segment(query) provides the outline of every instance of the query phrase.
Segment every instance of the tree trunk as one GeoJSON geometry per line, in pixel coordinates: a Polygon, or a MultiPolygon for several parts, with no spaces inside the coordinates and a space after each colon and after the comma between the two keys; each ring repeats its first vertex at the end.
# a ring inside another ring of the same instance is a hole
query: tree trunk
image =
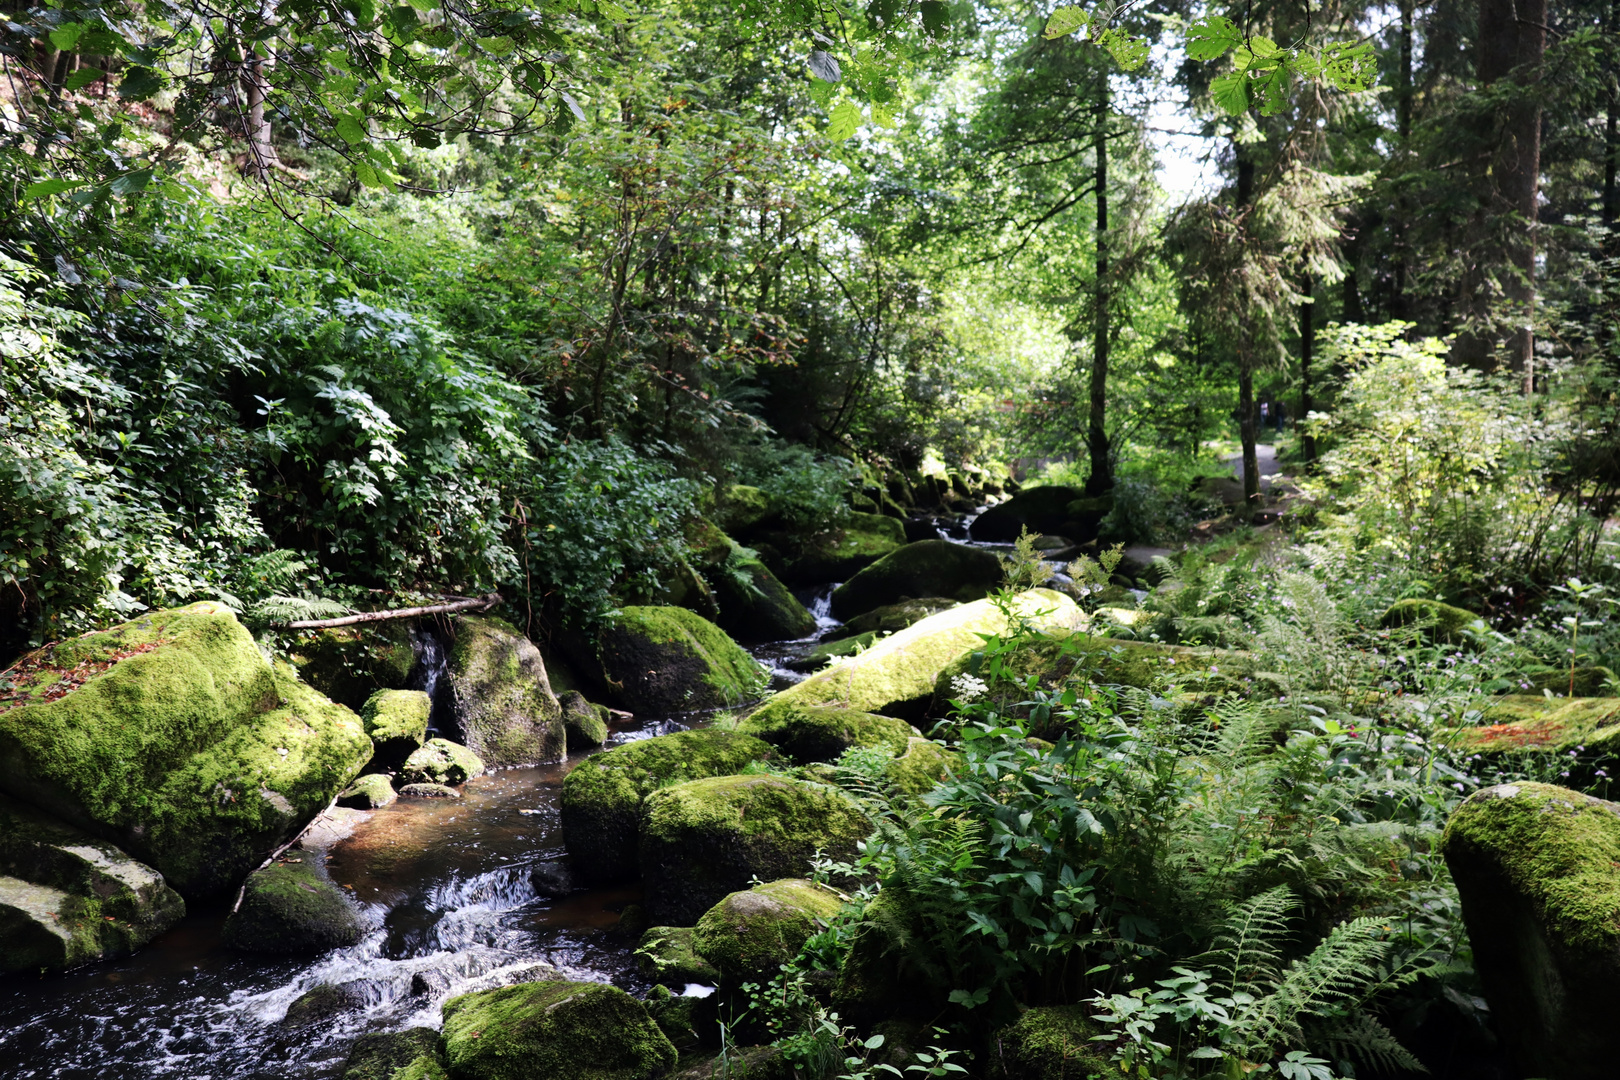
{"type": "MultiPolygon", "coordinates": [[[[1397,106],[1397,125],[1399,140],[1399,152],[1404,155],[1410,148],[1414,94],[1413,71],[1413,0],[1401,0],[1400,15],[1400,82],[1397,106]]],[[[1406,297],[1408,272],[1406,257],[1405,224],[1408,211],[1404,200],[1397,189],[1396,224],[1394,230],[1393,301],[1392,305],[1393,313],[1400,318],[1408,318],[1409,310],[1406,297]]]]}
{"type": "Polygon", "coordinates": [[[265,108],[268,87],[263,72],[264,60],[255,53],[247,53],[243,74],[244,92],[247,106],[246,133],[249,144],[249,156],[245,171],[253,178],[262,182],[268,180],[271,168],[277,157],[271,141],[271,131],[265,108]]]}
{"type": "Polygon", "coordinates": [[[1108,227],[1108,162],[1107,133],[1110,99],[1107,72],[1101,76],[1095,145],[1096,167],[1096,214],[1094,306],[1094,342],[1090,384],[1088,431],[1090,472],[1085,489],[1088,495],[1099,496],[1113,487],[1109,444],[1106,428],[1106,393],[1111,340],[1108,227]]]}
{"type": "Polygon", "coordinates": [[[1308,418],[1313,405],[1312,394],[1312,365],[1314,349],[1314,304],[1313,300],[1314,278],[1308,273],[1304,279],[1301,291],[1306,301],[1300,305],[1301,369],[1300,411],[1295,423],[1301,435],[1302,455],[1307,462],[1314,461],[1316,456],[1315,438],[1300,423],[1308,418]]]}
{"type": "MultiPolygon", "coordinates": [[[[1256,509],[1260,503],[1257,449],[1257,411],[1253,388],[1255,362],[1252,320],[1245,314],[1238,331],[1239,397],[1238,415],[1242,448],[1243,484],[1246,505],[1256,509]]],[[[1238,214],[1247,230],[1247,215],[1253,201],[1254,164],[1249,152],[1239,144],[1236,149],[1238,214]]]]}

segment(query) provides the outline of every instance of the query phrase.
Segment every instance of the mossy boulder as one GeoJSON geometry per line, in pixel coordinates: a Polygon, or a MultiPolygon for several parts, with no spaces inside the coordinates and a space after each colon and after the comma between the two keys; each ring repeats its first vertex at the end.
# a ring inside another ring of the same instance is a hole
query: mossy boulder
{"type": "Polygon", "coordinates": [[[463,796],[457,789],[445,784],[426,782],[407,783],[398,789],[398,795],[403,798],[412,799],[459,799],[463,796]]]}
{"type": "Polygon", "coordinates": [[[833,660],[858,654],[870,646],[879,636],[875,633],[869,632],[854,636],[824,642],[802,656],[787,659],[782,663],[791,670],[808,673],[820,670],[833,660]]]}
{"type": "Polygon", "coordinates": [[[118,849],[14,800],[0,796],[0,972],[60,971],[84,963],[130,955],[177,922],[185,915],[185,903],[156,872],[118,849]]]}
{"type": "Polygon", "coordinates": [[[711,1027],[713,1010],[705,998],[675,993],[666,985],[654,985],[643,1001],[643,1007],[683,1057],[700,1048],[699,1028],[711,1027]]]}
{"type": "Polygon", "coordinates": [[[990,1076],[996,1080],[1084,1080],[1088,1077],[1106,1077],[1120,1074],[1120,1068],[1093,1038],[1101,1032],[1091,1015],[1096,1007],[1085,1005],[1034,1007],[1025,1011],[1016,1022],[997,1032],[991,1043],[990,1076]]]}
{"type": "Polygon", "coordinates": [[[542,655],[531,641],[510,624],[492,617],[462,617],[455,621],[454,643],[448,659],[448,677],[463,742],[492,769],[560,760],[565,755],[565,736],[561,707],[552,691],[542,655]]]}
{"type": "Polygon", "coordinates": [[[289,650],[289,656],[300,678],[334,701],[356,711],[378,690],[406,688],[416,659],[409,624],[403,620],[389,620],[366,625],[298,632],[289,650]]]}
{"type": "Polygon", "coordinates": [[[643,932],[635,952],[643,976],[656,983],[680,990],[690,983],[717,985],[720,977],[718,969],[697,952],[694,941],[695,927],[654,926],[643,932]]]}
{"type": "MultiPolygon", "coordinates": [[[[774,695],[753,716],[762,723],[786,709],[829,705],[908,719],[921,719],[932,698],[937,677],[960,658],[983,646],[982,634],[997,633],[1007,628],[1003,614],[987,599],[942,611],[875,643],[871,647],[774,695]]],[[[1014,599],[1014,611],[1033,620],[1038,628],[1056,631],[1073,625],[1084,618],[1072,599],[1050,590],[1036,589],[1021,594],[1014,599]]]]}
{"type": "Polygon", "coordinates": [[[857,635],[875,632],[881,634],[893,633],[906,628],[923,619],[958,605],[958,600],[938,596],[904,600],[893,604],[882,605],[848,619],[842,631],[847,635],[857,635]]]}
{"type": "Polygon", "coordinates": [[[422,1055],[394,1073],[390,1080],[449,1080],[449,1076],[439,1055],[435,1053],[422,1055]]]}
{"type": "Polygon", "coordinates": [[[285,1031],[296,1031],[309,1028],[330,1026],[344,1013],[364,1005],[364,996],[359,987],[351,984],[335,984],[322,982],[304,992],[290,1004],[278,1026],[285,1031]]]}
{"type": "Polygon", "coordinates": [[[979,515],[969,527],[969,534],[975,541],[1011,543],[1026,529],[1033,534],[1058,534],[1083,543],[1096,535],[1094,524],[1088,535],[1075,535],[1083,530],[1073,527],[1070,505],[1086,495],[1081,489],[1055,485],[1028,488],[979,515]]]}
{"type": "Polygon", "coordinates": [[[682,1067],[680,1071],[671,1075],[668,1080],[796,1080],[799,1074],[777,1046],[734,1047],[723,1062],[717,1054],[682,1067]]]}
{"type": "Polygon", "coordinates": [[[789,640],[806,637],[816,631],[816,619],[766,565],[746,548],[734,547],[725,561],[709,572],[712,587],[719,604],[718,625],[739,640],[755,642],[789,640]]]}
{"type": "Polygon", "coordinates": [[[432,1029],[418,1027],[400,1031],[363,1034],[351,1049],[337,1080],[393,1080],[395,1072],[424,1057],[436,1058],[440,1032],[432,1029]]]}
{"type": "Polygon", "coordinates": [[[207,602],[152,613],[120,626],[36,650],[10,669],[14,695],[0,714],[0,790],[111,842],[159,871],[171,887],[191,899],[223,892],[311,821],[358,773],[373,751],[358,716],[301,682],[289,665],[271,665],[227,607],[207,602]]]}
{"type": "Polygon", "coordinates": [[[702,616],[678,607],[623,607],[600,634],[598,647],[605,679],[629,711],[662,714],[739,705],[758,697],[766,685],[765,671],[727,633],[702,616]]]}
{"type": "Polygon", "coordinates": [[[932,790],[958,762],[958,756],[940,744],[928,739],[915,736],[909,738],[904,752],[887,764],[885,771],[887,779],[906,794],[920,795],[932,790]]]}
{"type": "Polygon", "coordinates": [[[1521,1073],[1563,1080],[1592,1080],[1612,1076],[1620,1051],[1620,1028],[1612,1022],[1620,1008],[1620,852],[1620,806],[1545,783],[1495,785],[1474,794],[1453,813],[1444,834],[1443,853],[1459,894],[1477,971],[1493,1016],[1493,1026],[1521,1073]]]}
{"type": "Polygon", "coordinates": [[[857,804],[841,790],[773,775],[711,777],[662,788],[647,797],[640,839],[640,860],[648,906],[656,922],[688,926],[727,894],[746,888],[753,878],[768,880],[805,876],[817,851],[833,859],[849,858],[872,828],[857,804]]]}
{"type": "Polygon", "coordinates": [[[810,706],[789,704],[745,719],[737,728],[739,732],[759,738],[775,747],[797,764],[834,761],[850,747],[886,747],[897,755],[904,753],[914,732],[910,724],[889,717],[830,706],[810,706]]]}
{"type": "Polygon", "coordinates": [[[426,692],[407,690],[381,690],[372,694],[363,705],[360,714],[364,730],[373,743],[374,753],[368,769],[379,772],[394,772],[426,741],[431,702],[426,692]]]}
{"type": "Polygon", "coordinates": [[[849,948],[832,989],[832,1004],[846,1020],[866,1027],[897,1015],[928,1015],[945,1005],[944,997],[931,980],[908,967],[911,952],[907,947],[919,929],[917,918],[903,894],[893,888],[883,888],[867,906],[852,933],[849,948]]]}
{"type": "Polygon", "coordinates": [[[785,963],[797,956],[807,939],[823,930],[844,906],[838,896],[804,879],[782,879],[729,894],[701,916],[691,938],[698,954],[734,984],[749,980],[767,980],[785,963]]]}
{"type": "Polygon", "coordinates": [[[1507,695],[1492,700],[1484,709],[1481,723],[1446,729],[1437,734],[1437,740],[1459,755],[1480,754],[1500,767],[1513,768],[1515,760],[1557,757],[1575,782],[1609,791],[1613,777],[1596,777],[1596,769],[1614,773],[1620,760],[1620,698],[1551,698],[1528,695],[1507,695]]]}
{"type": "Polygon", "coordinates": [[[832,615],[846,620],[883,606],[894,605],[910,597],[929,596],[970,602],[986,596],[1002,582],[1003,568],[997,554],[984,549],[937,539],[919,541],[896,549],[844,581],[831,595],[832,615]]]}
{"type": "Polygon", "coordinates": [[[751,532],[763,524],[768,524],[772,513],[768,496],[760,488],[749,485],[734,484],[726,487],[716,510],[716,521],[730,535],[741,535],[751,532]]]}
{"type": "Polygon", "coordinates": [[[397,796],[389,776],[381,773],[371,773],[361,777],[337,796],[336,803],[340,807],[359,810],[373,810],[382,808],[394,802],[397,796]]]}
{"type": "Polygon", "coordinates": [[[1481,616],[1465,609],[1430,599],[1411,598],[1398,601],[1391,605],[1381,617],[1380,624],[1384,629],[1415,628],[1437,641],[1449,644],[1463,644],[1475,635],[1486,632],[1488,628],[1481,616]]]}
{"type": "Polygon", "coordinates": [[[364,931],[358,915],[341,890],[296,855],[250,874],[245,884],[241,904],[226,921],[223,936],[228,946],[244,952],[297,955],[313,954],[358,943],[364,931]]]}
{"type": "Polygon", "coordinates": [[[400,782],[404,785],[425,783],[449,785],[457,785],[485,773],[485,765],[480,756],[467,747],[442,738],[436,738],[428,741],[407,759],[400,773],[400,782]]]}
{"type": "Polygon", "coordinates": [[[781,577],[790,584],[811,585],[844,580],[906,544],[904,524],[894,518],[878,514],[852,512],[842,528],[819,536],[804,544],[798,554],[781,568],[781,577]]]}
{"type": "Polygon", "coordinates": [[[454,997],[443,1005],[444,1027],[440,1047],[450,1075],[458,1080],[654,1080],[673,1069],[678,1052],[639,1002],[614,986],[560,980],[529,983],[454,997]]]}
{"type": "Polygon", "coordinates": [[[739,773],[753,762],[770,760],[777,755],[770,744],[730,730],[696,729],[631,742],[587,758],[569,772],[562,784],[560,807],[563,833],[577,873],[588,883],[602,885],[633,879],[638,873],[637,850],[643,801],[650,793],[666,785],[707,777],[739,773]]]}
{"type": "Polygon", "coordinates": [[[1591,698],[1615,696],[1616,675],[1609,667],[1601,666],[1578,666],[1572,671],[1568,668],[1535,672],[1513,678],[1515,693],[1540,694],[1549,690],[1553,695],[1591,698]]]}
{"type": "Polygon", "coordinates": [[[606,707],[591,703],[578,690],[563,693],[558,699],[562,710],[562,716],[567,738],[567,745],[570,749],[600,746],[606,741],[609,733],[608,722],[609,714],[606,707]]]}

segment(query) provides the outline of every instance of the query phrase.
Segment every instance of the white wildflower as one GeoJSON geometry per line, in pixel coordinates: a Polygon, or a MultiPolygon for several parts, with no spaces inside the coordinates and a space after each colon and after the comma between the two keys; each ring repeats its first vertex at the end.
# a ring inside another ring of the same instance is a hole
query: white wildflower
{"type": "Polygon", "coordinates": [[[965,704],[979,699],[987,695],[989,689],[987,684],[981,679],[970,674],[960,674],[951,679],[951,688],[954,699],[965,704]]]}

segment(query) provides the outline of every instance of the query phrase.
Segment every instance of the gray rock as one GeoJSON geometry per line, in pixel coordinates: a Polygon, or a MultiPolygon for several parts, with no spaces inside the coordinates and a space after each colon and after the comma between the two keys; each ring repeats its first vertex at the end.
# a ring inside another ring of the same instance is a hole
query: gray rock
{"type": "Polygon", "coordinates": [[[462,794],[448,785],[425,782],[419,782],[403,785],[397,793],[404,798],[437,799],[460,799],[462,794]]]}

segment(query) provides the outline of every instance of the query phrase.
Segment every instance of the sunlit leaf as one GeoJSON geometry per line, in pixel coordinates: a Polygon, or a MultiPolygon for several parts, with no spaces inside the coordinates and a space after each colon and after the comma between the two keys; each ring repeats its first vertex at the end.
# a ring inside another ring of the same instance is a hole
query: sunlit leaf
{"type": "Polygon", "coordinates": [[[841,141],[850,137],[859,127],[863,117],[861,107],[852,101],[844,100],[834,107],[829,118],[829,123],[826,133],[827,138],[836,141],[841,141]]]}
{"type": "Polygon", "coordinates": [[[1206,61],[1216,59],[1240,44],[1242,40],[1241,32],[1232,21],[1222,16],[1214,16],[1194,22],[1188,29],[1186,49],[1190,58],[1199,61],[1206,61]]]}
{"type": "Polygon", "coordinates": [[[1250,106],[1250,81],[1247,75],[1240,71],[1216,77],[1211,83],[1211,94],[1217,105],[1230,115],[1237,115],[1247,112],[1250,106]]]}
{"type": "Polygon", "coordinates": [[[24,200],[34,200],[62,193],[83,186],[83,181],[72,181],[56,178],[52,178],[33,183],[24,187],[23,196],[24,200]]]}
{"type": "Polygon", "coordinates": [[[1110,27],[1100,37],[1098,43],[1108,50],[1115,62],[1124,70],[1135,70],[1145,63],[1149,54],[1149,46],[1145,39],[1133,37],[1123,31],[1110,27]]]}
{"type": "Polygon", "coordinates": [[[1089,25],[1091,18],[1088,12],[1082,6],[1066,5],[1058,8],[1051,14],[1044,31],[1044,37],[1049,40],[1065,36],[1089,25]]]}
{"type": "Polygon", "coordinates": [[[368,132],[364,122],[352,115],[346,115],[339,118],[335,126],[335,130],[344,141],[351,145],[358,145],[366,141],[368,137],[368,132]]]}
{"type": "Polygon", "coordinates": [[[105,73],[101,69],[90,66],[85,66],[68,76],[62,85],[65,91],[76,91],[102,78],[105,73]]]}

